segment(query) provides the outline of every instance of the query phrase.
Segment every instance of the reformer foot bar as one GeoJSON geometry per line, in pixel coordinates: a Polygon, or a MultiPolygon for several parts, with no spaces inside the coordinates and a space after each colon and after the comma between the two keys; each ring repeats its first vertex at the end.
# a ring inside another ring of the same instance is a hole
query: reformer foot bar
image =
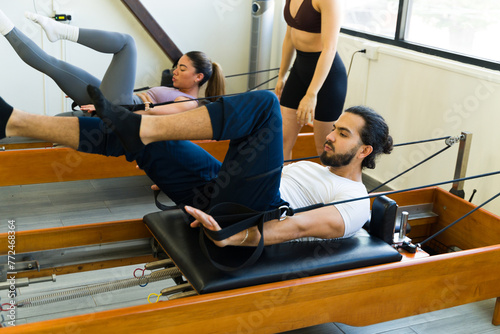
{"type": "MultiPolygon", "coordinates": [[[[280,248],[290,251],[297,247],[300,252],[295,259],[288,259],[295,270],[274,275],[274,266],[266,267],[273,279],[260,277],[254,282],[248,282],[248,277],[221,275],[209,269],[208,274],[204,272],[203,255],[186,249],[171,250],[169,245],[162,245],[179,267],[190,284],[199,293],[189,297],[130,307],[61,319],[51,320],[2,329],[7,333],[44,333],[63,332],[69,323],[80,332],[100,331],[106,327],[122,333],[136,332],[137,327],[143,332],[248,332],[275,333],[330,322],[339,322],[354,326],[364,326],[500,296],[500,261],[500,217],[481,209],[436,237],[436,250],[442,254],[427,256],[412,256],[405,253],[402,260],[383,264],[370,264],[362,268],[344,267],[335,272],[314,271],[330,256],[335,257],[336,252],[344,252],[339,248],[322,246],[318,248],[294,244],[271,247],[265,256],[289,257],[280,254],[280,248]],[[193,265],[203,268],[193,268],[180,263],[192,257],[193,265]],[[449,252],[450,248],[463,251],[449,252]]],[[[21,258],[23,254],[54,248],[62,248],[148,238],[153,237],[142,221],[138,220],[22,232],[17,233],[16,253],[21,258]]],[[[418,212],[410,215],[411,231],[409,237],[418,242],[449,224],[475,207],[471,204],[439,188],[428,188],[391,195],[401,209],[418,212]],[[429,210],[428,214],[422,214],[422,209],[429,210]]],[[[44,268],[20,271],[17,277],[40,277],[61,271],[72,272],[136,263],[146,260],[135,258],[121,262],[116,260],[54,268],[44,268]]],[[[500,325],[500,298],[497,302],[493,317],[493,324],[500,325]]],[[[8,238],[5,234],[0,236],[0,250],[7,250],[8,238]]],[[[368,246],[371,235],[357,236],[358,243],[368,246]]],[[[249,270],[245,275],[260,276],[259,269],[249,270]]],[[[153,230],[155,223],[146,222],[151,218],[145,217],[146,224],[153,230]]],[[[289,270],[288,265],[277,265],[278,270],[289,270]]],[[[190,234],[190,230],[181,228],[181,234],[190,234]]],[[[378,246],[392,248],[379,240],[378,246]]],[[[154,232],[156,239],[164,238],[154,232]]]]}

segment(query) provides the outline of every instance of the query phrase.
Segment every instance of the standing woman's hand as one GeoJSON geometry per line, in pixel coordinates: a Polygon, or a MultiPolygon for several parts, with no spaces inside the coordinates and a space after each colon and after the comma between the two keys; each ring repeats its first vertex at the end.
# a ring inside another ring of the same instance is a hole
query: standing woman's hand
{"type": "Polygon", "coordinates": [[[317,96],[315,95],[310,94],[306,94],[302,99],[297,110],[297,121],[299,124],[303,126],[314,119],[315,114],[315,110],[317,102],[317,96]]]}
{"type": "Polygon", "coordinates": [[[282,79],[278,79],[275,89],[275,93],[279,101],[281,98],[282,93],[284,86],[284,80],[282,79]]]}

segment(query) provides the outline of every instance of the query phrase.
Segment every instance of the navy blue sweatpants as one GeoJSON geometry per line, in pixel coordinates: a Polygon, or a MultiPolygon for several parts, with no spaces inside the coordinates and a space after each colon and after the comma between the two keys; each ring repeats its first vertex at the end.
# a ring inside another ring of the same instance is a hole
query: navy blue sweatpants
{"type": "Polygon", "coordinates": [[[151,179],[177,204],[192,205],[203,210],[222,202],[230,202],[243,204],[255,210],[267,210],[285,204],[280,197],[279,190],[283,162],[282,123],[279,102],[274,94],[268,91],[255,91],[231,97],[222,98],[206,106],[210,115],[214,140],[230,140],[229,149],[222,164],[199,146],[189,141],[167,141],[152,143],[136,154],[126,152],[115,135],[105,127],[99,118],[80,117],[80,140],[79,151],[110,156],[118,156],[125,155],[128,161],[135,160],[151,179]]]}

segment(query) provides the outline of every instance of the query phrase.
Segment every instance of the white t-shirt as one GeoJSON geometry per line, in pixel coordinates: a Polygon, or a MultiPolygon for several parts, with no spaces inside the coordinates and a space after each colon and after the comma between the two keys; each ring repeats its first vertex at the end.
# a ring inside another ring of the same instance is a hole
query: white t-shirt
{"type": "MultiPolygon", "coordinates": [[[[357,182],[337,175],[331,172],[328,168],[316,163],[306,161],[302,161],[284,166],[281,179],[280,192],[282,199],[288,202],[292,208],[300,208],[319,203],[328,203],[367,196],[367,191],[365,186],[361,182],[357,182]]],[[[335,205],[344,220],[345,228],[344,238],[354,235],[367,222],[370,217],[370,204],[369,199],[364,199],[335,205]]]]}

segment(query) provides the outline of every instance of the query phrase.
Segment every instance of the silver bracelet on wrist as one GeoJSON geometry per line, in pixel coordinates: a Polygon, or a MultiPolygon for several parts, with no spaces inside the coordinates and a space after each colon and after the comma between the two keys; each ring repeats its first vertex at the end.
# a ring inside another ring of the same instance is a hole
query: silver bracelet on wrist
{"type": "Polygon", "coordinates": [[[249,229],[246,229],[246,234],[242,241],[241,240],[240,245],[242,245],[247,239],[249,235],[249,229]]]}

